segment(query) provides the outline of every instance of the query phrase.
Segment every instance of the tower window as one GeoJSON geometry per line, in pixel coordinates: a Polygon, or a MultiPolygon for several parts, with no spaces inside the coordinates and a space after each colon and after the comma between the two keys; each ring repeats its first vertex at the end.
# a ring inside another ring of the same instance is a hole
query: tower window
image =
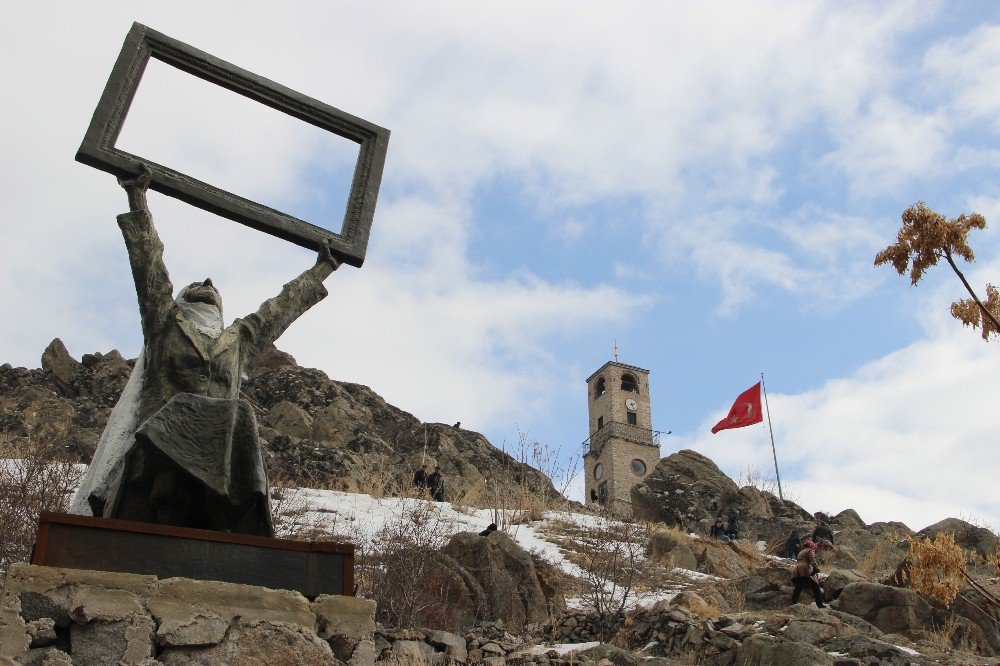
{"type": "Polygon", "coordinates": [[[598,379],[595,389],[595,399],[603,395],[606,391],[606,383],[604,377],[598,379]]]}
{"type": "Polygon", "coordinates": [[[621,381],[621,390],[626,392],[639,393],[638,386],[635,378],[629,374],[623,374],[621,381]]]}
{"type": "Polygon", "coordinates": [[[603,428],[604,424],[604,417],[602,416],[598,418],[597,426],[598,428],[599,429],[603,428]]]}
{"type": "Polygon", "coordinates": [[[647,470],[647,466],[642,460],[638,459],[634,459],[631,463],[631,468],[634,474],[641,477],[645,475],[647,470]]]}
{"type": "Polygon", "coordinates": [[[633,425],[637,425],[637,416],[635,412],[627,412],[627,420],[628,424],[633,425]]]}

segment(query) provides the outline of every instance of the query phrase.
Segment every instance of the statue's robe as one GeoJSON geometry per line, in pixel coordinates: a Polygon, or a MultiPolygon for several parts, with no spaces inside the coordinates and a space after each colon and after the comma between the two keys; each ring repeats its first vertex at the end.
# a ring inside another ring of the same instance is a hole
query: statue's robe
{"type": "MultiPolygon", "coordinates": [[[[99,516],[263,535],[273,534],[269,505],[266,473],[257,436],[257,426],[251,407],[238,399],[243,374],[253,356],[276,340],[296,318],[328,294],[315,267],[286,284],[279,295],[263,303],[257,312],[237,320],[221,331],[204,331],[174,299],[172,285],[162,258],[163,248],[148,211],[137,211],[117,217],[127,248],[138,297],[144,338],[138,405],[132,408],[134,428],[127,452],[102,465],[108,472],[105,481],[93,480],[83,490],[92,513],[99,516]]],[[[95,462],[104,454],[98,447],[95,462]]]]}

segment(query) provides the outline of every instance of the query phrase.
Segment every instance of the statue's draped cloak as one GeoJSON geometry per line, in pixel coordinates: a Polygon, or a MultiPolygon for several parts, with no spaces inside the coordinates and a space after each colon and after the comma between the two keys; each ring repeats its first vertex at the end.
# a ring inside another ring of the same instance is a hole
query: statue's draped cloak
{"type": "Polygon", "coordinates": [[[320,277],[311,268],[285,286],[279,295],[263,303],[256,313],[237,320],[222,330],[206,329],[203,319],[174,299],[172,285],[162,258],[163,248],[147,211],[138,211],[118,216],[137,289],[145,345],[126,387],[107,424],[90,468],[70,510],[79,513],[261,534],[272,534],[266,477],[252,408],[238,399],[243,374],[253,355],[276,340],[297,317],[328,294],[320,277]],[[206,524],[190,525],[188,517],[202,513],[188,502],[202,502],[213,515],[201,518],[206,524]]]}

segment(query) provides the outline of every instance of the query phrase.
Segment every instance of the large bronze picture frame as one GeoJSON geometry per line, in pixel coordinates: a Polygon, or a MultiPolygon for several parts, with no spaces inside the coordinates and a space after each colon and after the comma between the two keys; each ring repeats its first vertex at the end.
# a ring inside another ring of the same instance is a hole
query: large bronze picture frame
{"type": "Polygon", "coordinates": [[[121,177],[135,176],[144,164],[152,172],[151,189],[307,248],[316,249],[329,237],[334,255],[343,262],[360,267],[365,258],[390,132],[385,129],[229,63],[135,22],[125,40],[75,160],[121,177]],[[150,57],[219,86],[359,144],[360,148],[344,218],[337,234],[335,222],[324,228],[216,187],[163,165],[116,148],[116,143],[150,57]]]}

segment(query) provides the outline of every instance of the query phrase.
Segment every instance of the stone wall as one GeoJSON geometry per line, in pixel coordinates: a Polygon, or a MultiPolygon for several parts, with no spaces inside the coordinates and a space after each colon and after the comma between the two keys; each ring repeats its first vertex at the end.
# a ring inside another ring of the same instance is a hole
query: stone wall
{"type": "Polygon", "coordinates": [[[10,566],[4,581],[0,611],[0,663],[97,665],[110,664],[200,664],[229,663],[368,664],[374,662],[375,604],[369,600],[354,597],[322,595],[311,602],[297,592],[226,583],[175,578],[160,580],[152,576],[41,567],[21,563],[10,566]]]}

